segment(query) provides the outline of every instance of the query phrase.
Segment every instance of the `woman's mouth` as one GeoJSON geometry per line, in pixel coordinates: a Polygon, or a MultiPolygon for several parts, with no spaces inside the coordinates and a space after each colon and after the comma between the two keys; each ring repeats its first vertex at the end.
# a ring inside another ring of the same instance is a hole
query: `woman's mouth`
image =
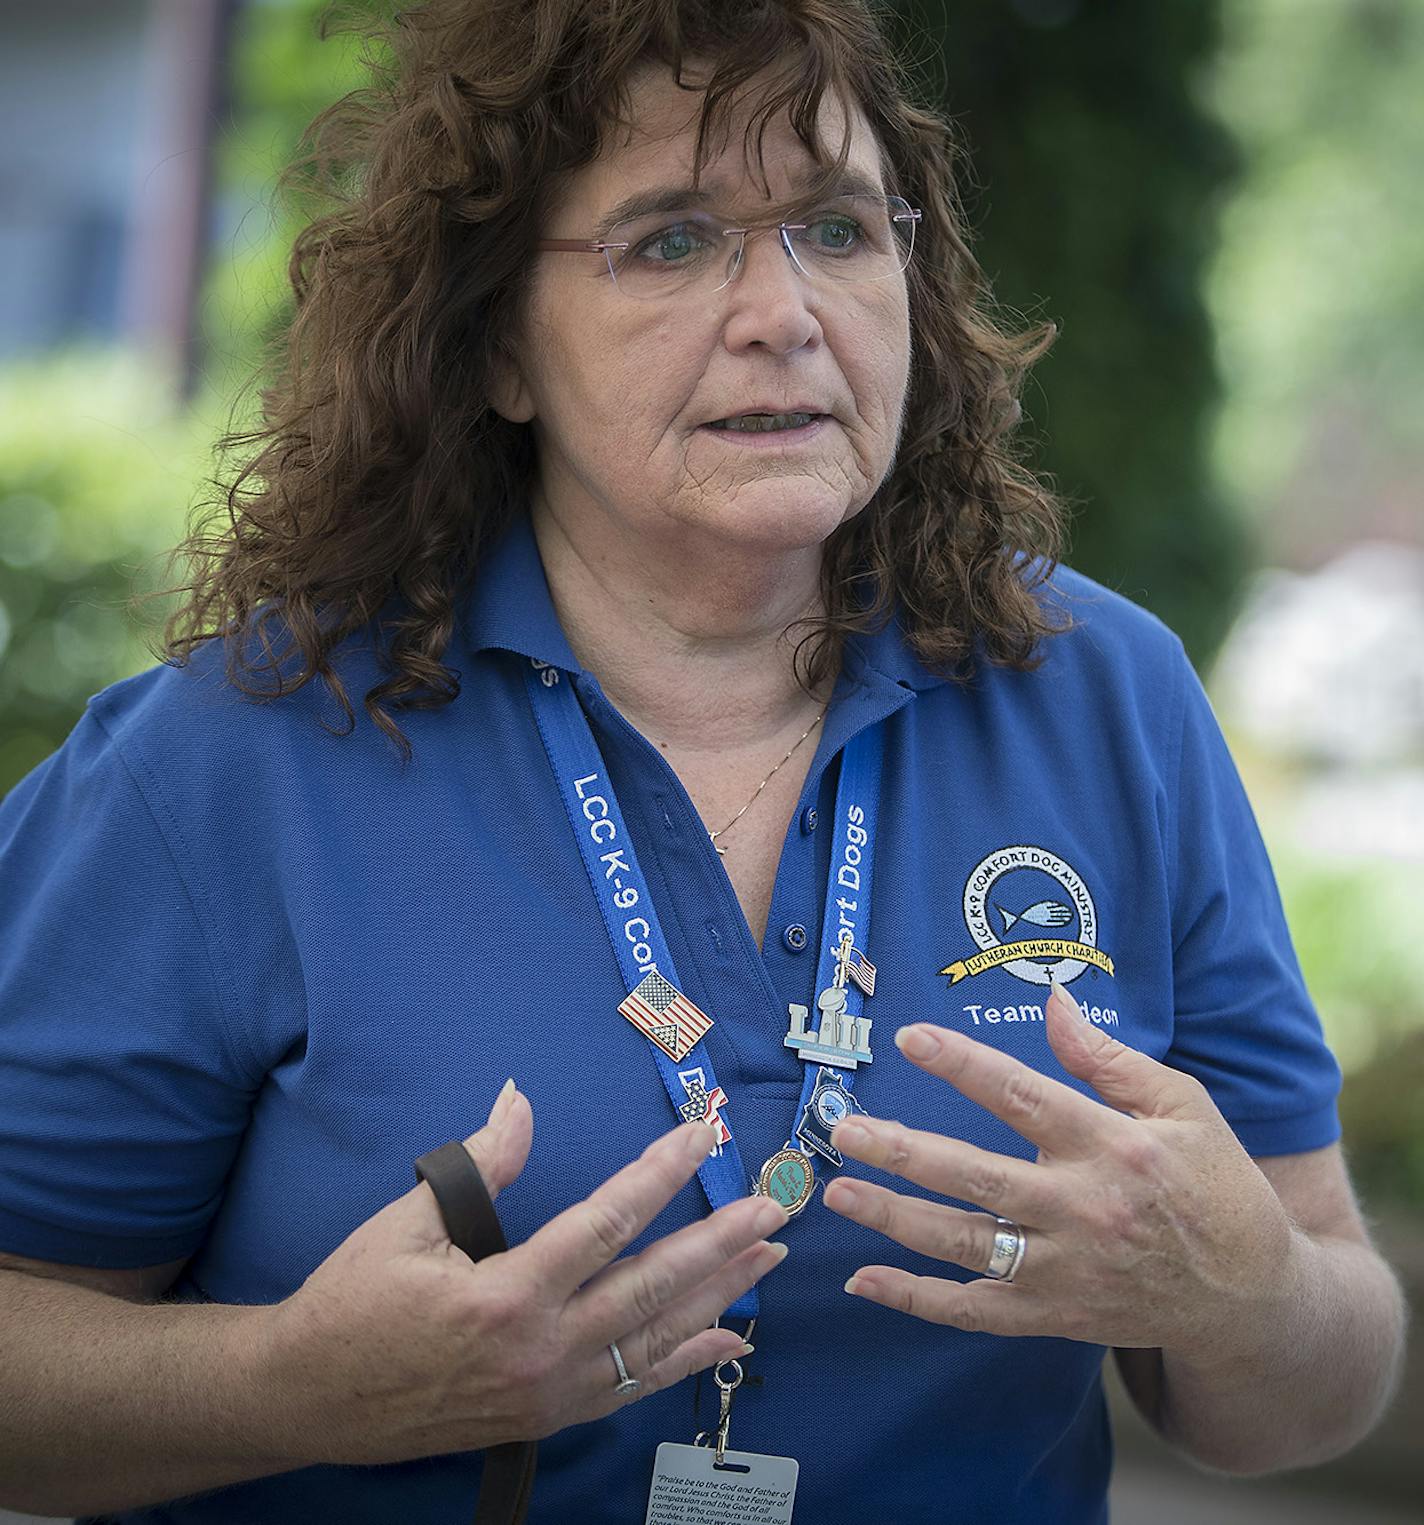
{"type": "Polygon", "coordinates": [[[822,415],[805,412],[778,414],[757,413],[753,412],[714,421],[708,426],[716,429],[743,432],[760,433],[795,429],[804,427],[822,415]]]}
{"type": "Polygon", "coordinates": [[[785,449],[807,443],[816,438],[830,420],[830,415],[807,412],[781,414],[748,413],[717,420],[701,426],[702,431],[731,447],[785,449]]]}

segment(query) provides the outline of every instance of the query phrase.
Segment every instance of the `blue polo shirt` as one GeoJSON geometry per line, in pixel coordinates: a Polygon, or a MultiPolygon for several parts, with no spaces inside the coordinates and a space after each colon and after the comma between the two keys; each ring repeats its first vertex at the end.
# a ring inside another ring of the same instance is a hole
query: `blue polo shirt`
{"type": "MultiPolygon", "coordinates": [[[[521,519],[488,561],[447,656],[462,678],[454,703],[400,718],[415,750],[409,769],[363,713],[353,735],[329,734],[340,713],[317,684],[269,705],[248,703],[224,682],[218,642],[200,648],[187,670],[160,666],[96,694],[66,743],[0,805],[0,1250],[59,1262],[129,1268],[191,1256],[176,1296],[244,1305],[282,1300],[359,1224],[412,1185],[415,1157],[480,1125],[507,1075],[531,1098],[536,1127],[529,1165],[498,1203],[512,1243],[580,1199],[677,1121],[645,1038],[615,1010],[626,993],[530,711],[522,667],[530,657],[568,671],[604,756],[686,993],[716,1021],[706,1040],[745,1165],[752,1170],[790,1135],[802,1067],[784,1042],[790,1002],[811,1006],[839,758],[850,736],[879,725],[885,750],[871,940],[875,1062],[859,1071],[856,1094],[868,1111],[1030,1159],[1034,1151],[1000,1121],[900,1058],[890,1039],[899,1024],[923,1019],[956,1027],[1063,1080],[1042,1024],[1048,971],[1067,981],[1090,1021],[1203,1081],[1251,1154],[1303,1152],[1335,1141],[1338,1075],[1303,987],[1260,836],[1210,709],[1175,637],[1144,611],[1063,569],[1049,592],[1077,621],[1031,673],[984,668],[969,685],[940,680],[919,666],[894,625],[851,644],[780,861],[764,946],[759,952],[691,801],[657,749],[624,722],[572,655],[550,600],[533,535],[521,519]]],[[[1056,1338],[1003,1339],[932,1326],[843,1294],[847,1275],[869,1260],[968,1279],[827,1211],[818,1199],[784,1231],[791,1255],[763,1284],[754,1375],[734,1408],[733,1446],[799,1458],[798,1521],[1101,1521],[1112,1459],[1097,1347],[1056,1338]]],[[[468,1521],[482,1466],[476,1454],[399,1465],[308,1469],[121,1516],[132,1523],[468,1521]]],[[[642,1521],[656,1444],[691,1440],[716,1407],[692,1380],[543,1442],[530,1522],[622,1525],[642,1521]]],[[[370,642],[349,641],[339,663],[356,702],[381,675],[370,642]]],[[[708,1211],[694,1180],[634,1249],[708,1211]]]]}

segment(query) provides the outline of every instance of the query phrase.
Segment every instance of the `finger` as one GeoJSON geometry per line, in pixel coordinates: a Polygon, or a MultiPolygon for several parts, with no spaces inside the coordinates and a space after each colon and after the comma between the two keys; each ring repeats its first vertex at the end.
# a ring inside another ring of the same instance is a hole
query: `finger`
{"type": "Polygon", "coordinates": [[[893,1267],[875,1265],[860,1268],[845,1284],[848,1293],[933,1323],[951,1326],[965,1331],[1017,1336],[1063,1335],[1048,1301],[1012,1284],[985,1278],[964,1284],[933,1277],[915,1275],[893,1267]]]}
{"type": "Polygon", "coordinates": [[[463,1141],[464,1146],[479,1169],[489,1195],[493,1199],[521,1173],[526,1163],[532,1142],[532,1110],[527,1098],[518,1091],[511,1077],[500,1092],[490,1112],[486,1125],[463,1141]]]}
{"type": "Polygon", "coordinates": [[[569,1308],[578,1341],[607,1342],[644,1325],[760,1241],[785,1226],[789,1216],[780,1205],[765,1197],[745,1197],[719,1210],[706,1219],[670,1235],[631,1259],[618,1260],[591,1279],[569,1308]]]}
{"type": "Polygon", "coordinates": [[[1113,1128],[1122,1122],[1110,1109],[991,1046],[949,1029],[921,1023],[899,1029],[894,1038],[901,1051],[922,1069],[946,1081],[1012,1127],[1019,1134],[1052,1154],[1081,1157],[1097,1152],[1113,1128]]]}
{"type": "Polygon", "coordinates": [[[703,1331],[686,1341],[668,1358],[651,1369],[642,1379],[645,1391],[657,1391],[672,1385],[688,1375],[714,1367],[724,1361],[738,1358],[749,1351],[746,1343],[732,1331],[717,1329],[703,1331]]]}
{"type": "Polygon", "coordinates": [[[1211,1107],[1205,1088],[1193,1077],[1167,1066],[1119,1041],[1085,1019],[1083,1012],[1064,987],[1054,984],[1045,1008],[1045,1025],[1050,1047],[1068,1072],[1087,1082],[1112,1106],[1135,1117],[1195,1118],[1211,1107]]]}
{"type": "Polygon", "coordinates": [[[786,1244],[759,1242],[672,1305],[668,1306],[646,1325],[617,1337],[631,1375],[639,1375],[660,1365],[689,1338],[726,1312],[733,1303],[783,1261],[787,1253],[786,1244]]]}
{"type": "MultiPolygon", "coordinates": [[[[523,1171],[531,1147],[533,1122],[531,1107],[511,1078],[499,1093],[484,1127],[461,1142],[477,1167],[492,1200],[523,1171]]],[[[406,1236],[411,1251],[432,1251],[464,1258],[464,1253],[452,1244],[441,1208],[429,1183],[424,1180],[383,1209],[384,1214],[394,1215],[398,1232],[406,1236]]]]}
{"type": "Polygon", "coordinates": [[[535,1256],[543,1269],[542,1284],[561,1304],[629,1245],[689,1180],[717,1143],[716,1132],[701,1122],[683,1124],[655,1140],[638,1159],[619,1171],[586,1199],[557,1216],[526,1241],[525,1249],[535,1256]]]}
{"type": "Polygon", "coordinates": [[[589,1418],[599,1418],[641,1398],[674,1385],[688,1376],[710,1369],[724,1361],[736,1358],[746,1349],[741,1337],[727,1329],[703,1329],[686,1341],[664,1361],[639,1376],[639,1393],[631,1395],[617,1395],[615,1390],[618,1378],[609,1353],[605,1350],[602,1355],[607,1362],[608,1380],[606,1390],[602,1384],[602,1378],[586,1411],[589,1418]]]}
{"type": "Polygon", "coordinates": [[[911,1129],[895,1121],[852,1114],[832,1129],[832,1146],[845,1155],[889,1172],[944,1195],[975,1204],[1002,1216],[1052,1227],[1060,1226],[1064,1216],[1049,1168],[993,1152],[931,1132],[911,1129]]]}
{"type": "MultiPolygon", "coordinates": [[[[866,1181],[839,1178],[825,1188],[825,1206],[922,1254],[983,1274],[991,1261],[998,1224],[992,1214],[966,1211],[912,1197],[907,1197],[866,1181]]],[[[1034,1248],[1037,1253],[1043,1249],[1046,1237],[1041,1230],[1034,1234],[1034,1248]]],[[[1035,1253],[1035,1267],[1041,1262],[1035,1253]]]]}

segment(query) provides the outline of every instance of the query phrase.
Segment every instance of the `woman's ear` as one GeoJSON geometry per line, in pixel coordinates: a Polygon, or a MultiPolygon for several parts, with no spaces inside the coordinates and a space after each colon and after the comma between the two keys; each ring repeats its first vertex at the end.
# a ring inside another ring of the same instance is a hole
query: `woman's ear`
{"type": "Polygon", "coordinates": [[[536,411],[533,398],[518,361],[506,346],[501,346],[494,357],[489,376],[489,398],[492,409],[503,418],[514,423],[529,423],[534,417],[536,411]]]}

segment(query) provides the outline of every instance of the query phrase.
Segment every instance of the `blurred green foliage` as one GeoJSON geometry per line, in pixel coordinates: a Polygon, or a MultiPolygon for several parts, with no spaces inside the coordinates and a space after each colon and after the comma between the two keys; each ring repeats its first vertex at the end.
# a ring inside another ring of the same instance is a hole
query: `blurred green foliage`
{"type": "Polygon", "coordinates": [[[1371,1205],[1393,1202],[1424,1215],[1424,964],[1424,944],[1417,931],[1424,922],[1424,875],[1416,864],[1386,861],[1340,862],[1313,857],[1296,848],[1277,847],[1273,859],[1295,945],[1328,1039],[1346,1075],[1341,1101],[1342,1127],[1356,1182],[1371,1205]]]}
{"type": "MultiPolygon", "coordinates": [[[[216,175],[226,227],[206,285],[202,316],[206,383],[216,395],[236,396],[256,372],[288,323],[293,305],[286,266],[293,240],[308,217],[321,208],[300,198],[300,180],[291,194],[278,194],[277,179],[297,155],[303,132],[318,112],[365,82],[361,43],[344,32],[319,38],[320,19],[332,9],[331,0],[249,0],[235,33],[233,66],[234,128],[218,139],[216,175]]],[[[373,0],[346,0],[345,11],[371,10],[373,0]]]]}
{"type": "Polygon", "coordinates": [[[1412,863],[1371,860],[1342,862],[1310,856],[1298,846],[1281,846],[1273,853],[1273,862],[1302,968],[1341,1066],[1350,1072],[1367,1066],[1424,1027],[1424,945],[1417,930],[1424,922],[1424,874],[1412,863]]]}
{"type": "Polygon", "coordinates": [[[175,416],[169,386],[154,371],[130,357],[101,352],[78,351],[0,370],[0,719],[0,794],[63,742],[92,692],[151,663],[138,626],[127,614],[129,595],[155,585],[155,560],[182,535],[183,515],[204,472],[212,436],[209,421],[200,411],[175,416]]]}
{"type": "Polygon", "coordinates": [[[1338,542],[1343,518],[1360,534],[1391,535],[1420,544],[1424,530],[1418,486],[1424,461],[1424,109],[1424,6],[1416,0],[1229,0],[1222,49],[1204,92],[1250,156],[1250,194],[1233,199],[1223,211],[1223,246],[1208,285],[1222,363],[1231,384],[1230,406],[1221,414],[1216,456],[1279,565],[1312,566],[1338,542]]]}
{"type": "Polygon", "coordinates": [[[1414,1215],[1424,1215],[1424,1117],[1421,1113],[1421,1100],[1424,1096],[1424,1026],[1381,1049],[1376,1058],[1347,1077],[1341,1099],[1341,1115],[1344,1144],[1351,1174],[1369,1210],[1404,1208],[1414,1215]]]}

